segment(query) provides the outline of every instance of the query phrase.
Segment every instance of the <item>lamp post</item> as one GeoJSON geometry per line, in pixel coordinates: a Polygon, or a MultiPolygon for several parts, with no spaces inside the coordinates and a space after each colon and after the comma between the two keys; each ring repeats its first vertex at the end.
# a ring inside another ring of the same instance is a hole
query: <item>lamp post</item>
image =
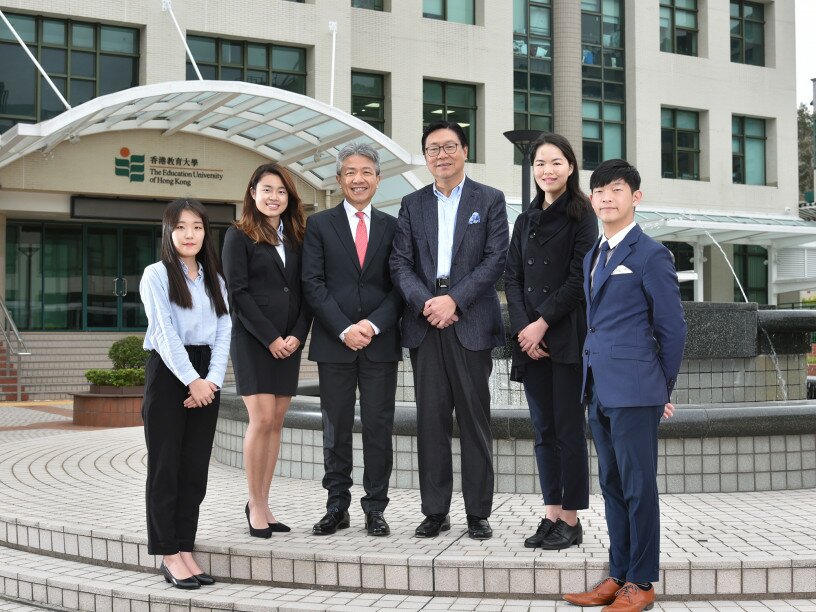
{"type": "Polygon", "coordinates": [[[534,140],[540,136],[542,132],[533,130],[511,130],[503,133],[506,138],[522,153],[522,211],[524,211],[530,206],[530,163],[529,159],[530,151],[530,146],[534,140]]]}

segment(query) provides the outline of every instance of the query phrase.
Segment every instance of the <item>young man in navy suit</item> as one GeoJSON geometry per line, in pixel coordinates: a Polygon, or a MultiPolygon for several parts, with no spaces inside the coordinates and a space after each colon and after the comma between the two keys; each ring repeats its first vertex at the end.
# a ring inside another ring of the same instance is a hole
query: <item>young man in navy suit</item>
{"type": "Polygon", "coordinates": [[[659,508],[657,482],[657,432],[661,417],[670,418],[675,410],[669,399],[681,364],[686,335],[686,326],[673,259],[668,249],[644,234],[634,219],[635,207],[641,199],[639,171],[622,159],[604,161],[590,176],[591,205],[604,226],[602,237],[583,259],[588,331],[583,351],[584,391],[589,399],[589,422],[598,457],[599,475],[609,534],[609,576],[586,593],[565,594],[564,599],[579,606],[604,606],[603,612],[635,612],[652,609],[655,597],[652,583],[659,579],[659,508]]]}

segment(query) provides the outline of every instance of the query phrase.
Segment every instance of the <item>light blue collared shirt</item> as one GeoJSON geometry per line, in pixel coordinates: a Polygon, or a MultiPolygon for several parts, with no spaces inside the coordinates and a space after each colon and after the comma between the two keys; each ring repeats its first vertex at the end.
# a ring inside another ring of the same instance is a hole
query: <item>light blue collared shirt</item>
{"type": "MultiPolygon", "coordinates": [[[[145,307],[148,323],[143,345],[145,350],[156,350],[168,368],[186,386],[200,377],[192,365],[184,346],[189,345],[208,345],[211,350],[209,369],[206,379],[220,388],[223,384],[229,353],[231,326],[230,314],[216,316],[214,307],[206,291],[202,266],[199,262],[198,276],[195,280],[189,279],[187,265],[180,263],[192,297],[192,309],[184,309],[169,300],[169,281],[165,265],[160,261],[145,268],[140,284],[140,295],[145,307]]],[[[226,304],[227,296],[224,279],[219,277],[220,286],[226,304]]]]}
{"type": "Polygon", "coordinates": [[[438,228],[437,273],[437,278],[450,276],[452,260],[452,253],[456,219],[465,178],[452,190],[450,196],[446,196],[437,189],[434,182],[433,191],[437,198],[438,228]]]}

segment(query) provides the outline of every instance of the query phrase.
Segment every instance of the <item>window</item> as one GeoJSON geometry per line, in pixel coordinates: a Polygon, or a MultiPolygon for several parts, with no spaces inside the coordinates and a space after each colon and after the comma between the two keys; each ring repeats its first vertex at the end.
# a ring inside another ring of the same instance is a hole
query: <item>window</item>
{"type": "Polygon", "coordinates": [[[732,168],[733,182],[743,184],[766,185],[766,128],[764,119],[732,116],[732,168]]]}
{"type": "MultiPolygon", "coordinates": [[[[691,244],[683,242],[664,242],[663,244],[672,254],[674,260],[675,270],[678,272],[693,270],[693,264],[694,250],[691,244]]],[[[679,283],[680,294],[683,301],[694,301],[694,283],[689,281],[679,283]]]]}
{"type": "Polygon", "coordinates": [[[583,168],[594,169],[605,159],[625,157],[624,117],[625,88],[624,59],[623,0],[581,0],[582,16],[582,95],[583,168]]]}
{"type": "MultiPolygon", "coordinates": [[[[306,50],[302,48],[196,36],[187,36],[188,44],[204,79],[242,81],[275,87],[301,94],[306,94],[306,50]]],[[[187,80],[198,79],[188,59],[187,64],[187,80]]]]}
{"type": "Polygon", "coordinates": [[[441,120],[455,121],[462,127],[469,141],[468,161],[475,162],[477,158],[476,153],[477,136],[476,123],[477,112],[476,99],[476,87],[472,85],[424,80],[423,85],[423,127],[434,121],[441,120]]]}
{"type": "Polygon", "coordinates": [[[351,114],[368,123],[385,134],[385,109],[384,76],[379,74],[352,72],[352,97],[351,114]]]}
{"type": "MultiPolygon", "coordinates": [[[[553,84],[551,11],[550,0],[538,0],[532,3],[525,0],[514,0],[514,31],[513,38],[514,82],[514,129],[527,129],[543,131],[552,131],[552,102],[553,84]]],[[[521,153],[515,150],[515,163],[521,163],[521,153]]]]}
{"type": "Polygon", "coordinates": [[[761,4],[739,0],[731,0],[730,5],[731,55],[731,62],[761,66],[765,66],[764,47],[764,8],[761,4]]]}
{"type": "Polygon", "coordinates": [[[474,0],[423,0],[423,17],[473,25],[475,22],[475,11],[474,0]]]}
{"type": "MultiPolygon", "coordinates": [[[[7,14],[7,18],[49,75],[60,92],[73,107],[99,96],[138,85],[139,35],[138,29],[24,15],[7,14]]],[[[49,119],[63,112],[65,108],[46,81],[38,73],[35,67],[4,23],[0,24],[0,133],[19,122],[35,122],[49,119]]]]}
{"type": "MultiPolygon", "coordinates": [[[[764,305],[768,303],[768,297],[767,250],[757,245],[744,245],[736,244],[734,248],[734,271],[749,301],[764,305]]],[[[744,298],[735,279],[734,286],[734,302],[744,302],[744,298]]]]}
{"type": "Polygon", "coordinates": [[[661,51],[693,56],[697,56],[697,38],[698,34],[697,11],[697,0],[660,0],[660,47],[661,51]]]}
{"type": "Polygon", "coordinates": [[[674,178],[692,180],[700,180],[699,160],[700,156],[699,116],[698,112],[666,108],[661,108],[661,142],[662,176],[666,178],[674,178]]]}
{"type": "Polygon", "coordinates": [[[379,11],[384,11],[384,4],[383,0],[351,0],[351,5],[352,7],[368,9],[379,11]]]}

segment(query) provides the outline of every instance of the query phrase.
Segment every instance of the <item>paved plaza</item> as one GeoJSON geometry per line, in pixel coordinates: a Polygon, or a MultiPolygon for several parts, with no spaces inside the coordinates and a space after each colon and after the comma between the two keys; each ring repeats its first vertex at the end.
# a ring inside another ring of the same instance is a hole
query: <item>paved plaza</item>
{"type": "MultiPolygon", "coordinates": [[[[394,490],[386,514],[393,531],[389,538],[368,538],[359,506],[351,507],[351,528],[329,537],[312,536],[310,527],[324,514],[325,494],[318,481],[278,478],[273,482],[273,512],[293,530],[262,541],[248,536],[243,510],[246,496],[243,471],[213,462],[197,540],[197,557],[203,568],[222,578],[216,586],[189,593],[170,588],[155,570],[156,560],[147,554],[144,515],[145,450],[141,428],[103,429],[73,427],[70,420],[71,403],[0,404],[0,598],[0,610],[27,610],[31,606],[91,610],[371,610],[579,610],[556,600],[561,591],[583,589],[604,575],[607,542],[601,497],[592,496],[590,509],[581,515],[585,533],[583,546],[558,553],[523,548],[523,539],[535,530],[542,504],[538,495],[497,494],[491,520],[495,538],[479,542],[467,538],[461,495],[454,494],[451,530],[434,539],[420,540],[411,536],[421,517],[418,490],[394,490]]],[[[662,580],[655,585],[660,596],[656,610],[760,610],[816,612],[816,530],[812,524],[816,490],[774,492],[662,495],[662,580]]],[[[355,501],[363,494],[359,488],[351,492],[355,501]]]]}

